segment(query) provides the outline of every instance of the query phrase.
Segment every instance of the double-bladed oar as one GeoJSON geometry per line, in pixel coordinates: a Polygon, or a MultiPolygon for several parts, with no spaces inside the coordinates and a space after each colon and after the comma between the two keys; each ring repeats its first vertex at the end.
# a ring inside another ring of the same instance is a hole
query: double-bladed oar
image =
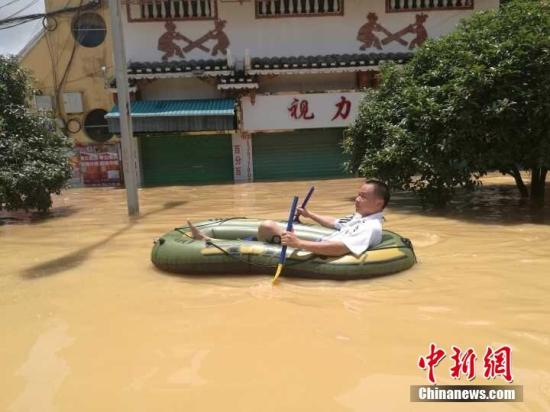
{"type": "MultiPolygon", "coordinates": [[[[281,252],[280,256],[279,261],[275,275],[272,281],[272,284],[275,284],[283,269],[284,264],[286,260],[286,255],[287,245],[282,245],[281,252]]],[[[294,196],[290,210],[286,231],[288,232],[292,231],[293,222],[296,211],[298,201],[298,197],[294,196]]]]}
{"type": "MultiPolygon", "coordinates": [[[[316,187],[312,186],[306,196],[301,206],[302,209],[306,209],[305,208],[313,193],[316,187]]],[[[299,216],[295,216],[294,221],[294,222],[299,223],[301,223],[299,216]]]]}

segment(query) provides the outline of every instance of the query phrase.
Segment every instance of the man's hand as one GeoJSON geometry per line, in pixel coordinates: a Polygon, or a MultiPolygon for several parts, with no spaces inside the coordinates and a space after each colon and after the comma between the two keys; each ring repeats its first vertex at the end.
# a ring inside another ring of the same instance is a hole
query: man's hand
{"type": "Polygon", "coordinates": [[[289,246],[293,248],[299,249],[301,244],[301,242],[295,234],[295,233],[286,231],[282,233],[281,238],[281,244],[284,245],[289,246]]]}
{"type": "Polygon", "coordinates": [[[297,209],[296,215],[298,216],[302,216],[306,218],[311,218],[311,214],[310,213],[307,209],[299,207],[297,209]]]}
{"type": "Polygon", "coordinates": [[[339,241],[314,241],[302,240],[297,237],[294,232],[283,232],[281,236],[281,244],[292,247],[292,248],[305,250],[319,255],[332,256],[341,256],[350,253],[350,251],[344,243],[339,241]]]}
{"type": "Polygon", "coordinates": [[[297,210],[296,215],[311,219],[322,226],[334,229],[337,219],[333,217],[329,216],[325,216],[321,215],[311,212],[304,208],[298,207],[297,210]]]}

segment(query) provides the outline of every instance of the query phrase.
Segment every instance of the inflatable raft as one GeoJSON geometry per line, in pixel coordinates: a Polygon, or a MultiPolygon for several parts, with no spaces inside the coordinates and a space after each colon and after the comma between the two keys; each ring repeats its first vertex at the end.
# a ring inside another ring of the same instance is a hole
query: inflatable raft
{"type": "MultiPolygon", "coordinates": [[[[155,241],[151,256],[152,263],[160,269],[168,272],[190,274],[230,274],[267,273],[273,275],[276,268],[281,250],[281,245],[254,241],[261,219],[229,218],[226,219],[215,219],[195,224],[206,236],[211,237],[210,241],[192,239],[188,226],[177,228],[155,241]]],[[[286,261],[282,276],[289,277],[344,280],[367,278],[400,272],[413,266],[416,260],[411,242],[391,231],[384,230],[382,243],[357,257],[351,254],[339,257],[327,257],[288,247],[286,261]]],[[[333,230],[314,225],[295,224],[294,230],[299,237],[309,240],[317,240],[332,233],[333,230]]]]}

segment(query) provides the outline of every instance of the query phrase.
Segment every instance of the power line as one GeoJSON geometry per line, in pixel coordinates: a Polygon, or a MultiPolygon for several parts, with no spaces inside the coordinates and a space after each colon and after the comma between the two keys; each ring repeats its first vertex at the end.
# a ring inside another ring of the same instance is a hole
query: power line
{"type": "Polygon", "coordinates": [[[1,9],[15,3],[19,1],[22,1],[20,0],[13,0],[9,2],[1,6],[0,5],[0,9],[1,9]]]}
{"type": "MultiPolygon", "coordinates": [[[[100,4],[99,0],[94,0],[84,5],[74,7],[64,8],[46,13],[41,13],[26,15],[27,16],[12,17],[0,20],[0,26],[7,24],[13,24],[18,23],[22,24],[32,20],[41,19],[45,17],[52,17],[60,14],[69,13],[76,11],[83,11],[98,8],[100,4]]],[[[0,30],[5,29],[4,27],[0,27],[0,30]]]]}
{"type": "Polygon", "coordinates": [[[0,27],[0,30],[5,30],[22,25],[33,21],[37,19],[29,19],[20,22],[14,23],[8,26],[4,26],[0,27]]]}
{"type": "Polygon", "coordinates": [[[19,10],[7,17],[6,19],[8,19],[17,15],[23,11],[29,8],[38,2],[38,0],[33,0],[33,1],[19,10]]]}

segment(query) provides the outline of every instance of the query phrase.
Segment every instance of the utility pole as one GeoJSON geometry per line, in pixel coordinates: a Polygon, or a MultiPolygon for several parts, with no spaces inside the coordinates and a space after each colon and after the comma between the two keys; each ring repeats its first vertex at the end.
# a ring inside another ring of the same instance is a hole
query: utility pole
{"type": "Polygon", "coordinates": [[[137,180],[138,182],[135,154],[133,140],[133,133],[131,120],[126,58],[124,45],[124,41],[122,21],[120,13],[120,0],[109,0],[109,5],[111,13],[111,24],[116,80],[121,138],[124,179],[127,195],[127,199],[128,215],[135,216],[139,215],[139,201],[137,187],[137,180]]]}

